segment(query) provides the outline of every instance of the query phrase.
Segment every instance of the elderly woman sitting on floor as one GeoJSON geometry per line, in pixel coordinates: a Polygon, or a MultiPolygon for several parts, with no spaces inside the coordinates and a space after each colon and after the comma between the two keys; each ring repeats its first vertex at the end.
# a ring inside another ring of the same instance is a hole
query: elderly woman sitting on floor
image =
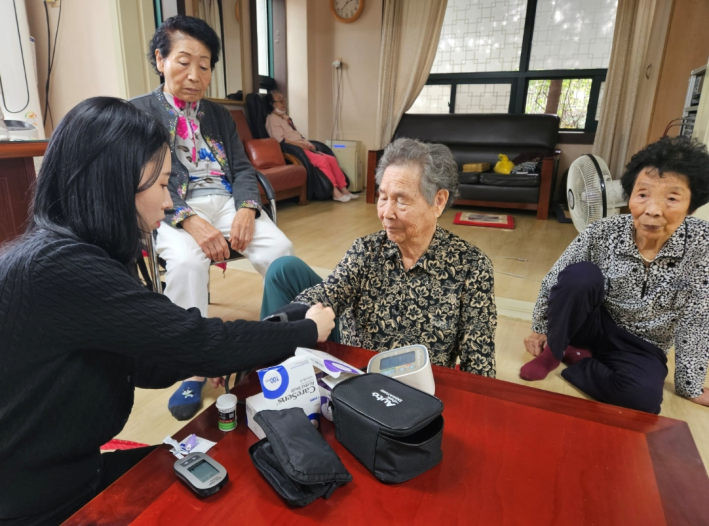
{"type": "Polygon", "coordinates": [[[709,356],[709,222],[688,215],[709,201],[709,155],[704,145],[679,137],[660,139],[633,156],[622,179],[631,214],[606,218],[588,226],[565,251],[544,279],[534,312],[532,334],[524,340],[527,350],[537,357],[522,368],[520,375],[524,380],[541,380],[563,360],[571,365],[560,374],[568,381],[599,401],[654,413],[660,413],[668,352],[675,345],[675,391],[701,405],[709,405],[709,392],[704,386],[709,356]]]}
{"type": "Polygon", "coordinates": [[[495,376],[494,340],[496,323],[492,265],[487,256],[474,246],[437,225],[437,220],[456,195],[458,188],[457,165],[449,149],[442,145],[422,143],[411,139],[398,139],[387,147],[377,169],[376,180],[379,185],[378,215],[384,230],[357,240],[329,277],[324,281],[298,258],[286,256],[274,262],[266,275],[262,317],[273,313],[284,314],[290,319],[300,319],[310,305],[321,303],[332,308],[339,319],[339,338],[342,343],[379,351],[420,343],[426,345],[435,364],[454,368],[459,357],[461,370],[491,377],[495,376]]]}

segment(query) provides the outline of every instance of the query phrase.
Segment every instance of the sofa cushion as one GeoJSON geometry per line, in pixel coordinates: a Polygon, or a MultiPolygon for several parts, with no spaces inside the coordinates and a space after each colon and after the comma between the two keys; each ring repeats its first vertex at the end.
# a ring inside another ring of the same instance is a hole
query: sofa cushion
{"type": "Polygon", "coordinates": [[[536,161],[526,161],[528,162],[523,162],[515,165],[511,171],[512,174],[521,173],[529,174],[531,173],[538,174],[540,169],[540,163],[536,161]]]}
{"type": "Polygon", "coordinates": [[[477,145],[471,144],[467,145],[457,144],[446,144],[452,153],[461,171],[464,164],[471,162],[488,162],[492,168],[499,160],[499,154],[505,154],[509,159],[513,159],[529,151],[537,152],[539,148],[528,148],[521,146],[513,146],[501,144],[497,145],[477,145]]]}
{"type": "Polygon", "coordinates": [[[480,175],[480,185],[510,187],[538,187],[540,176],[537,174],[501,174],[490,172],[486,172],[481,174],[480,175]]]}
{"type": "Polygon", "coordinates": [[[258,170],[268,179],[276,193],[282,191],[300,187],[306,184],[307,174],[305,167],[301,165],[285,165],[258,170]]]}
{"type": "MultiPolygon", "coordinates": [[[[540,114],[404,114],[394,134],[394,139],[404,137],[417,139],[428,142],[442,143],[450,147],[454,145],[482,147],[487,150],[493,150],[501,146],[514,147],[518,150],[517,154],[511,155],[504,151],[497,151],[507,155],[511,160],[524,151],[537,150],[553,150],[557,142],[560,118],[556,115],[540,114]]],[[[488,159],[471,159],[464,162],[488,162],[488,159]]],[[[456,155],[456,160],[460,165],[464,164],[456,155]]]]}
{"type": "Polygon", "coordinates": [[[480,172],[459,172],[458,176],[459,180],[459,184],[478,184],[480,179],[480,172]]]}
{"type": "Polygon", "coordinates": [[[535,151],[529,151],[522,153],[511,161],[515,164],[519,164],[532,161],[535,162],[540,162],[545,155],[547,155],[547,152],[543,150],[537,150],[535,151]]]}
{"type": "Polygon", "coordinates": [[[275,139],[270,138],[268,139],[253,139],[244,141],[244,146],[247,156],[255,169],[262,171],[272,167],[285,165],[285,160],[279,144],[275,139]]]}
{"type": "Polygon", "coordinates": [[[459,199],[479,201],[486,201],[502,203],[525,203],[536,204],[539,199],[539,187],[510,187],[479,185],[461,185],[459,188],[459,199]]]}

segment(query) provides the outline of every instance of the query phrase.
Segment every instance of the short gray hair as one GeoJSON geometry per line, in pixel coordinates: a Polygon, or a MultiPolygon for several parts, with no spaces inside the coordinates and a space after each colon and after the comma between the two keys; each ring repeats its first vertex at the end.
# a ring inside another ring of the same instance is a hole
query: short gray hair
{"type": "Polygon", "coordinates": [[[407,138],[399,138],[387,146],[379,162],[376,172],[376,184],[380,185],[385,171],[389,166],[412,166],[418,168],[421,177],[420,182],[420,191],[429,204],[433,206],[435,197],[439,190],[448,190],[449,196],[446,207],[450,206],[459,193],[458,166],[449,148],[443,144],[427,143],[407,138]]]}

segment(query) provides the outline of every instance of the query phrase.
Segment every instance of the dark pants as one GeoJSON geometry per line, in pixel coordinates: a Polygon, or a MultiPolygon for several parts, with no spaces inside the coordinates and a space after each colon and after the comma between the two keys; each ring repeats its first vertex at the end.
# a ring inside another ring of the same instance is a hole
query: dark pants
{"type": "Polygon", "coordinates": [[[551,290],[548,307],[548,344],[554,356],[560,361],[568,345],[589,348],[594,357],[582,360],[562,371],[561,375],[572,384],[594,398],[602,402],[657,414],[662,404],[664,379],[667,375],[666,356],[661,349],[617,326],[607,310],[602,306],[605,294],[603,273],[595,264],[585,262],[567,266],[559,275],[557,283],[551,290]]]}
{"type": "MultiPolygon", "coordinates": [[[[274,261],[269,267],[264,280],[264,289],[261,312],[261,319],[281,310],[295,299],[304,290],[321,283],[323,279],[310,268],[305,262],[294,256],[283,256],[274,261]]],[[[328,340],[340,343],[338,319],[328,340]]]]}
{"type": "Polygon", "coordinates": [[[90,489],[84,494],[70,500],[60,507],[55,508],[48,512],[44,512],[37,515],[15,519],[0,519],[0,525],[24,526],[31,525],[57,525],[63,522],[109,486],[154,450],[158,446],[149,446],[127,450],[120,450],[101,454],[102,466],[95,489],[90,489]]]}

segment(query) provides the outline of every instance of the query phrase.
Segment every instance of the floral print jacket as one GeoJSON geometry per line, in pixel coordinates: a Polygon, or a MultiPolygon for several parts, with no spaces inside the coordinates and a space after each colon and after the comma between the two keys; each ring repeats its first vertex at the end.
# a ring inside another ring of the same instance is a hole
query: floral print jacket
{"type": "Polygon", "coordinates": [[[321,283],[304,291],[293,301],[312,305],[320,302],[331,307],[339,318],[342,343],[379,351],[415,344],[424,344],[429,350],[432,363],[453,368],[460,357],[460,370],[495,378],[496,370],[494,340],[497,320],[494,294],[493,267],[488,257],[476,247],[438,226],[427,251],[411,269],[404,269],[399,248],[383,231],[358,239],[328,278],[321,283]]]}
{"type": "MultiPolygon", "coordinates": [[[[220,105],[202,98],[200,102],[198,115],[202,136],[225,173],[225,177],[231,186],[236,209],[245,207],[252,208],[257,207],[260,200],[256,171],[250,163],[238,135],[235,124],[228,110],[220,105]]],[[[152,92],[135,98],[130,101],[133,105],[155,116],[166,128],[170,134],[170,144],[172,164],[172,171],[169,183],[169,189],[174,208],[166,211],[165,222],[177,228],[184,219],[196,214],[185,201],[189,180],[189,171],[179,160],[176,154],[176,131],[178,120],[177,110],[166,99],[162,85],[152,92]]]]}

